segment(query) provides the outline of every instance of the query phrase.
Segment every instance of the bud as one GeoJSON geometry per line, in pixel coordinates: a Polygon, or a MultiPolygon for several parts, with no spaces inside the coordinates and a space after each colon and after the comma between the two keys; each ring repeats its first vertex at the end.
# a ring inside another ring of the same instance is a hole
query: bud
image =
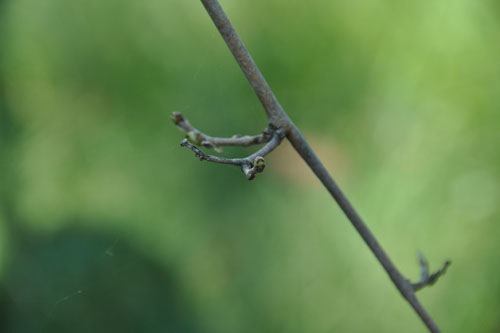
{"type": "Polygon", "coordinates": [[[193,144],[196,145],[200,145],[203,140],[202,136],[197,132],[193,131],[189,131],[186,136],[189,141],[193,144]]]}
{"type": "Polygon", "coordinates": [[[170,117],[172,121],[173,121],[175,125],[179,125],[180,122],[184,121],[184,118],[180,112],[172,112],[172,113],[170,117]]]}
{"type": "Polygon", "coordinates": [[[265,166],[265,161],[263,157],[262,156],[258,156],[254,159],[253,163],[255,168],[257,172],[262,172],[264,170],[265,166]]]}

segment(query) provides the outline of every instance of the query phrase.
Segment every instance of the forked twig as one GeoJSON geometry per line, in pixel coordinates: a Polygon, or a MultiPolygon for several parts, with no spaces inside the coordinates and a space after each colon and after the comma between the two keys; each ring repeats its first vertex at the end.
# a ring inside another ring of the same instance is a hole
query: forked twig
{"type": "Polygon", "coordinates": [[[264,157],[276,148],[281,142],[284,137],[284,131],[280,130],[273,131],[273,133],[269,142],[255,153],[245,158],[224,158],[204,153],[198,148],[189,142],[187,138],[181,142],[181,146],[187,147],[194,152],[196,157],[198,157],[201,161],[205,160],[210,162],[233,165],[241,167],[248,180],[253,180],[257,173],[261,173],[265,167],[265,162],[264,157]]]}
{"type": "Polygon", "coordinates": [[[429,266],[427,261],[423,255],[419,253],[418,257],[421,270],[420,280],[416,283],[412,283],[413,288],[415,292],[427,286],[431,286],[436,283],[439,278],[446,273],[447,269],[451,264],[451,261],[447,260],[441,267],[440,269],[433,273],[429,275],[429,266]]]}
{"type": "Polygon", "coordinates": [[[186,138],[181,142],[181,146],[186,147],[194,152],[196,157],[198,157],[201,161],[205,160],[211,162],[239,166],[249,181],[253,180],[257,173],[261,173],[265,167],[265,162],[264,157],[277,147],[285,136],[285,130],[271,126],[265,129],[262,134],[253,136],[240,136],[236,135],[231,138],[222,138],[209,136],[193,127],[188,120],[184,118],[182,114],[178,112],[173,112],[171,118],[176,126],[186,132],[186,138]],[[220,146],[246,146],[262,144],[266,143],[263,147],[256,152],[245,158],[225,158],[207,154],[200,150],[196,145],[200,145],[221,152],[220,146]]]}

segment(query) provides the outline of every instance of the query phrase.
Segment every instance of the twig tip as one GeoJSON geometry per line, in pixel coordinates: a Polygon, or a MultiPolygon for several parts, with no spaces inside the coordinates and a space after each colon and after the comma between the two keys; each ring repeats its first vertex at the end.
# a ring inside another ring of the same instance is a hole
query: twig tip
{"type": "Polygon", "coordinates": [[[435,284],[440,277],[445,274],[448,268],[451,264],[451,260],[446,260],[443,264],[440,269],[433,273],[429,275],[429,268],[428,263],[424,256],[419,252],[418,256],[421,272],[421,276],[420,281],[412,284],[414,290],[417,291],[427,286],[431,286],[431,285],[435,284]]]}
{"type": "Polygon", "coordinates": [[[174,124],[177,126],[182,122],[184,121],[184,119],[183,115],[179,112],[172,112],[171,116],[170,117],[174,124]]]}

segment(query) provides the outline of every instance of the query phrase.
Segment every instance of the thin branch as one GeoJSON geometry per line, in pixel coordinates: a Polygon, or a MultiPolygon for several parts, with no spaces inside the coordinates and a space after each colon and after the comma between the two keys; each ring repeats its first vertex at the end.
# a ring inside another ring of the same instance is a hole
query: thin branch
{"type": "Polygon", "coordinates": [[[224,158],[208,154],[207,154],[202,151],[197,147],[195,145],[191,144],[187,138],[186,138],[181,141],[181,146],[186,147],[194,152],[196,157],[200,159],[200,161],[204,161],[203,160],[216,163],[240,166],[245,159],[238,158],[234,159],[224,158]]]}
{"type": "Polygon", "coordinates": [[[423,255],[420,252],[418,257],[419,263],[421,270],[421,274],[420,281],[411,284],[415,292],[427,286],[431,286],[436,283],[439,278],[446,273],[448,267],[451,265],[451,261],[447,260],[441,267],[440,269],[433,273],[429,275],[429,266],[427,261],[423,255]]]}
{"type": "Polygon", "coordinates": [[[333,179],[296,126],[294,125],[287,134],[288,139],[299,154],[303,158],[337,203],[351,223],[358,232],[377,259],[383,267],[396,287],[428,328],[430,332],[440,332],[437,325],[417,298],[412,285],[402,274],[394,264],[366,224],[354,208],[350,202],[333,179]]]}
{"type": "Polygon", "coordinates": [[[264,157],[275,149],[281,142],[284,137],[284,131],[277,129],[271,134],[271,138],[267,144],[251,155],[245,158],[225,158],[207,154],[202,151],[194,145],[190,143],[187,138],[181,142],[181,146],[186,147],[194,152],[196,157],[203,161],[203,160],[216,163],[239,166],[249,180],[253,180],[257,173],[261,173],[265,167],[265,162],[264,157]]]}
{"type": "Polygon", "coordinates": [[[207,148],[211,148],[218,152],[222,152],[221,146],[242,146],[244,147],[266,143],[271,139],[271,133],[269,129],[264,130],[262,134],[251,136],[245,135],[247,136],[234,135],[233,137],[229,138],[212,137],[200,131],[191,125],[189,121],[179,112],[172,112],[171,118],[175,125],[186,133],[186,138],[193,144],[202,146],[207,148]]]}
{"type": "MultiPolygon", "coordinates": [[[[201,0],[204,6],[252,87],[264,108],[267,115],[270,127],[282,130],[295,149],[308,165],[338,204],[385,270],[397,288],[431,332],[440,332],[439,328],[415,296],[415,287],[399,272],[368,227],[359,215],[328,172],[302,134],[285,112],[255,63],[217,0],[201,0]]],[[[192,149],[198,157],[205,160],[206,155],[194,146],[189,146],[186,139],[184,145],[192,149]]],[[[434,274],[433,282],[443,274],[449,264],[445,264],[438,275],[434,274]]],[[[277,146],[279,142],[274,146],[269,144],[268,153],[277,146]]],[[[245,173],[244,165],[241,166],[245,173]]]]}
{"type": "Polygon", "coordinates": [[[268,123],[277,127],[283,127],[279,125],[287,125],[288,117],[259,69],[239,36],[233,27],[229,19],[217,0],[201,0],[207,12],[212,19],[218,30],[229,48],[253,89],[258,98],[263,106],[268,118],[268,123]]]}

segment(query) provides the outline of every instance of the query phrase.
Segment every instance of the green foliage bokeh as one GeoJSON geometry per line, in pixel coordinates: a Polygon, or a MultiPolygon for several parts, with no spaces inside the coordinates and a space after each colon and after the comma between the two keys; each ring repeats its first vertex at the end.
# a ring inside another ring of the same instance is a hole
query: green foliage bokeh
{"type": "MultiPolygon", "coordinates": [[[[259,133],[266,125],[265,114],[199,1],[57,0],[5,0],[0,3],[0,283],[4,294],[0,309],[8,333],[28,327],[34,331],[77,332],[99,326],[103,331],[298,332],[421,332],[426,331],[329,196],[286,143],[268,158],[266,171],[249,183],[237,168],[199,162],[178,144],[183,135],[169,121],[170,112],[180,111],[206,133],[222,136],[259,133]],[[105,311],[115,315],[117,322],[101,314],[105,311]]],[[[417,251],[423,251],[434,269],[448,257],[453,263],[448,274],[436,285],[419,293],[425,306],[445,332],[493,332],[500,329],[500,269],[498,257],[500,182],[500,8],[495,1],[420,1],[411,3],[394,1],[225,1],[221,2],[287,112],[304,133],[397,265],[411,278],[418,278],[417,251]]],[[[247,154],[252,149],[227,149],[228,156],[247,154]]]]}

